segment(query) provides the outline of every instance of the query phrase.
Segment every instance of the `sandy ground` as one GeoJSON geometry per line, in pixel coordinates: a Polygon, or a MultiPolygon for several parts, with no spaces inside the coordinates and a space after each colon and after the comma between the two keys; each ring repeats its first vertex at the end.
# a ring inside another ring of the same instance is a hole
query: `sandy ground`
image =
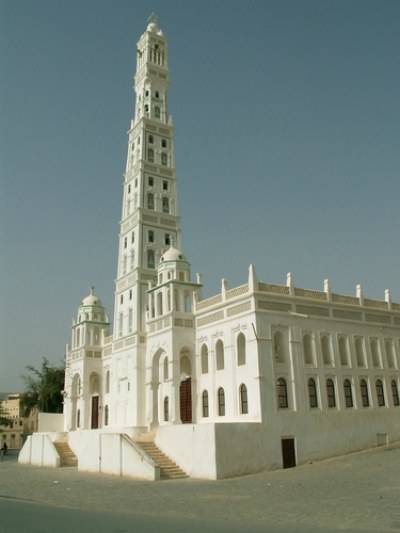
{"type": "Polygon", "coordinates": [[[10,456],[0,463],[0,533],[61,533],[65,531],[107,533],[153,532],[158,531],[175,533],[204,531],[217,532],[271,532],[328,533],[336,531],[357,532],[400,532],[400,445],[381,448],[289,469],[221,481],[173,480],[158,482],[144,482],[103,475],[79,473],[73,468],[52,469],[20,465],[10,456]]]}

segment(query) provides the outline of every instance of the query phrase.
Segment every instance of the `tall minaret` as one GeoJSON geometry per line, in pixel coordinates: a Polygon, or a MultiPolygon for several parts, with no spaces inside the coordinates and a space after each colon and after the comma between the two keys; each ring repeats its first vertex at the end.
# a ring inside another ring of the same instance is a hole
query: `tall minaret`
{"type": "Polygon", "coordinates": [[[115,294],[114,339],[142,333],[145,329],[145,315],[148,281],[155,281],[157,264],[162,253],[170,244],[180,247],[180,234],[176,195],[175,169],[173,145],[173,131],[172,118],[168,115],[167,94],[169,80],[167,44],[163,34],[152,15],[146,30],[137,44],[137,63],[134,88],[136,96],[135,114],[128,132],[128,152],[124,182],[122,212],[120,227],[117,277],[115,294]]]}

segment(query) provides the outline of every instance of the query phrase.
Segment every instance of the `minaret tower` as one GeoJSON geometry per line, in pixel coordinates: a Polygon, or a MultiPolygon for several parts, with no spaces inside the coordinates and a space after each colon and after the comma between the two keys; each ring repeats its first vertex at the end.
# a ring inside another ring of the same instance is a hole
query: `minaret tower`
{"type": "Polygon", "coordinates": [[[146,30],[137,44],[137,63],[134,88],[136,96],[135,114],[128,132],[128,151],[124,183],[122,213],[120,227],[117,277],[115,294],[114,341],[133,335],[138,337],[145,332],[145,314],[148,281],[156,282],[157,266],[163,251],[171,245],[180,246],[180,234],[176,195],[175,170],[173,143],[173,127],[171,118],[168,114],[167,93],[169,80],[167,44],[164,35],[158,26],[154,16],[151,16],[146,30]]]}

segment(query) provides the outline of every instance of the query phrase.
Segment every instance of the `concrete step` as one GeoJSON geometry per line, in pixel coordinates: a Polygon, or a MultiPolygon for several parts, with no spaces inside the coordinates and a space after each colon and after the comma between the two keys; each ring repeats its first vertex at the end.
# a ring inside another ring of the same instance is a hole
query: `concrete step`
{"type": "Polygon", "coordinates": [[[180,479],[188,477],[186,473],[174,462],[155,445],[155,443],[150,441],[136,441],[139,446],[150,456],[160,469],[160,479],[180,479]]]}
{"type": "Polygon", "coordinates": [[[65,466],[74,467],[78,466],[78,461],[76,456],[69,447],[68,443],[62,442],[53,442],[54,445],[60,457],[60,466],[65,466]]]}

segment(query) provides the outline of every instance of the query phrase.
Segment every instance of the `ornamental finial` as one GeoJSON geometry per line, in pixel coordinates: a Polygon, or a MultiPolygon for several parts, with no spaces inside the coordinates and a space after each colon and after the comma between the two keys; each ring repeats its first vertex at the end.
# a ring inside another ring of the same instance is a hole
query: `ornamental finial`
{"type": "Polygon", "coordinates": [[[153,11],[148,18],[147,21],[149,24],[153,23],[158,24],[158,17],[153,11]]]}
{"type": "Polygon", "coordinates": [[[92,286],[90,288],[90,294],[93,295],[94,295],[94,292],[95,288],[96,287],[92,286]]]}

